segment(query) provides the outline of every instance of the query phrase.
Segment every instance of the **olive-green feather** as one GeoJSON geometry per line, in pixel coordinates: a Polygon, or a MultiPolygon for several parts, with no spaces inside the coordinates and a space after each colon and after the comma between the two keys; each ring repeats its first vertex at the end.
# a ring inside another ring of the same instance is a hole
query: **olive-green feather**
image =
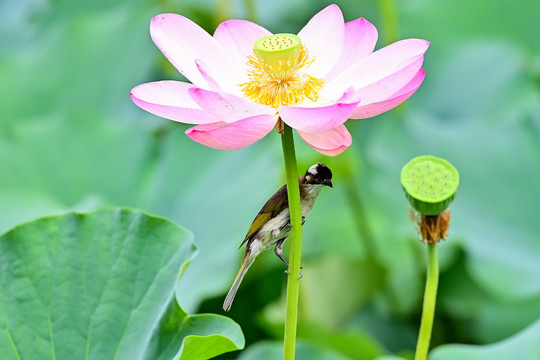
{"type": "Polygon", "coordinates": [[[284,185],[267,201],[255,218],[251,225],[245,238],[240,247],[247,241],[251,239],[269,220],[275,217],[284,209],[288,207],[288,197],[286,185],[284,185]]]}

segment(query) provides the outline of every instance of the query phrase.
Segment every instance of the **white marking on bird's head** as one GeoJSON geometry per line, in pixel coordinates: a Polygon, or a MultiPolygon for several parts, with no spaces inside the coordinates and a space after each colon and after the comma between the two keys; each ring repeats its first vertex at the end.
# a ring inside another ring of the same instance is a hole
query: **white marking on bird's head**
{"type": "Polygon", "coordinates": [[[317,175],[318,172],[317,169],[319,165],[318,163],[313,165],[308,169],[308,171],[307,172],[312,175],[314,176],[317,175]]]}

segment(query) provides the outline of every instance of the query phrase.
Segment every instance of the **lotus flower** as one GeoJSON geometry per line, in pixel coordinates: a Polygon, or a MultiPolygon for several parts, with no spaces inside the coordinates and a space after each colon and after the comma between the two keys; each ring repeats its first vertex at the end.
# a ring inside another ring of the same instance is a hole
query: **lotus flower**
{"type": "Polygon", "coordinates": [[[143,84],[132,89],[131,98],[140,108],[170,120],[197,125],[187,130],[186,134],[193,140],[211,148],[230,150],[243,148],[263,138],[282,121],[294,129],[307,144],[321,153],[332,156],[339,154],[352,144],[352,138],[344,124],[349,119],[359,119],[372,117],[394,108],[412,95],[422,83],[426,72],[421,67],[429,42],[418,39],[402,40],[373,52],[377,39],[377,29],[363,18],[345,23],[338,5],[330,5],[314,16],[297,35],[287,34],[273,34],[255,23],[241,20],[231,20],[221,23],[212,37],[188,18],[175,14],[163,14],[152,18],[150,30],[153,41],[168,59],[191,83],[175,81],[160,81],[143,84]]]}

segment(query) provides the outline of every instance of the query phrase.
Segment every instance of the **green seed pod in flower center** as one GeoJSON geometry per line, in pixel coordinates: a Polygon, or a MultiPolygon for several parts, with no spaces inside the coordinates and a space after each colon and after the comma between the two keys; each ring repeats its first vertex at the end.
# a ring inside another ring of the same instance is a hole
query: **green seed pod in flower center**
{"type": "Polygon", "coordinates": [[[254,47],[256,55],[263,64],[265,72],[273,78],[280,80],[285,80],[294,74],[298,66],[298,62],[302,49],[301,40],[298,36],[291,34],[277,34],[264,37],[256,41],[254,47]]]}
{"type": "Polygon", "coordinates": [[[432,156],[419,156],[409,161],[403,168],[401,172],[401,182],[409,201],[413,208],[423,215],[437,215],[443,212],[450,204],[454,198],[459,184],[459,174],[455,167],[446,160],[432,156]]]}

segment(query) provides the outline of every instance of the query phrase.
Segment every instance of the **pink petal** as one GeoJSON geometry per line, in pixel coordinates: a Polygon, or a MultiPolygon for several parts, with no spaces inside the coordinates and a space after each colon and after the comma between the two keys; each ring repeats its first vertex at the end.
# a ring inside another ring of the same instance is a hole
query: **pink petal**
{"type": "Polygon", "coordinates": [[[197,88],[192,88],[188,90],[191,97],[203,110],[219,118],[221,121],[229,123],[234,122],[238,120],[257,115],[270,115],[275,116],[276,112],[274,108],[264,105],[258,104],[236,96],[229,94],[210,91],[197,88]]]}
{"type": "Polygon", "coordinates": [[[324,9],[314,16],[298,34],[301,39],[303,44],[307,47],[310,56],[314,57],[314,61],[307,70],[310,75],[321,78],[328,74],[338,61],[343,47],[345,26],[342,13],[337,5],[333,4],[324,9]]]}
{"type": "Polygon", "coordinates": [[[429,46],[429,42],[417,39],[408,39],[397,42],[375,52],[356,63],[351,66],[334,79],[328,81],[324,89],[324,96],[334,98],[352,85],[358,89],[373,83],[398,71],[404,68],[417,60],[419,56],[423,55],[429,46]]]}
{"type": "Polygon", "coordinates": [[[182,16],[175,14],[162,14],[153,18],[151,22],[150,29],[151,35],[154,42],[162,52],[176,68],[194,84],[207,89],[209,85],[197,68],[195,59],[201,59],[208,68],[209,73],[215,76],[215,80],[221,85],[231,84],[233,80],[228,75],[227,69],[231,67],[231,63],[228,57],[214,39],[194,22],[182,16]]]}
{"type": "Polygon", "coordinates": [[[276,117],[269,115],[260,115],[243,119],[231,124],[220,122],[209,124],[198,125],[187,130],[186,133],[191,139],[201,144],[215,149],[226,150],[233,150],[240,149],[252,144],[266,136],[274,127],[276,122],[276,117]]]}
{"type": "Polygon", "coordinates": [[[361,88],[356,91],[362,99],[360,104],[364,104],[383,101],[394,94],[412,80],[421,68],[423,61],[423,55],[420,55],[414,62],[400,70],[388,76],[361,88]]]}
{"type": "Polygon", "coordinates": [[[421,68],[411,81],[387,100],[359,106],[355,109],[350,117],[352,119],[361,119],[373,117],[389,110],[397,106],[406,100],[419,88],[425,77],[425,70],[421,68]]]}
{"type": "Polygon", "coordinates": [[[283,121],[292,127],[300,131],[311,133],[319,133],[328,131],[335,127],[344,123],[350,116],[352,112],[359,102],[360,98],[352,89],[348,89],[337,101],[331,105],[319,107],[303,107],[283,106],[279,107],[278,111],[283,121]]]}
{"type": "Polygon", "coordinates": [[[234,63],[240,65],[233,68],[239,72],[234,76],[239,78],[238,83],[242,83],[247,81],[247,77],[246,64],[248,56],[252,54],[255,41],[265,36],[272,35],[268,30],[252,22],[241,20],[228,20],[219,25],[214,34],[214,39],[220,44],[224,51],[230,55],[234,63]]]}
{"type": "Polygon", "coordinates": [[[314,134],[298,131],[298,133],[303,140],[310,146],[321,153],[326,155],[333,156],[340,154],[348,147],[352,144],[352,137],[344,125],[340,125],[332,129],[322,133],[314,134]]]}
{"type": "Polygon", "coordinates": [[[195,63],[200,74],[203,77],[207,84],[207,88],[211,90],[222,91],[221,87],[214,79],[205,63],[200,59],[195,59],[195,63]]]}
{"type": "Polygon", "coordinates": [[[192,124],[199,124],[214,123],[221,120],[220,118],[201,109],[195,101],[191,97],[189,93],[190,89],[195,87],[191,84],[175,81],[159,81],[150,83],[142,84],[132,89],[130,96],[135,104],[147,111],[158,116],[172,120],[192,124]]]}
{"type": "Polygon", "coordinates": [[[344,43],[342,52],[338,62],[331,71],[324,79],[329,80],[333,78],[355,63],[372,53],[375,47],[378,37],[378,33],[375,27],[369,22],[363,18],[361,18],[345,24],[344,43]]]}

